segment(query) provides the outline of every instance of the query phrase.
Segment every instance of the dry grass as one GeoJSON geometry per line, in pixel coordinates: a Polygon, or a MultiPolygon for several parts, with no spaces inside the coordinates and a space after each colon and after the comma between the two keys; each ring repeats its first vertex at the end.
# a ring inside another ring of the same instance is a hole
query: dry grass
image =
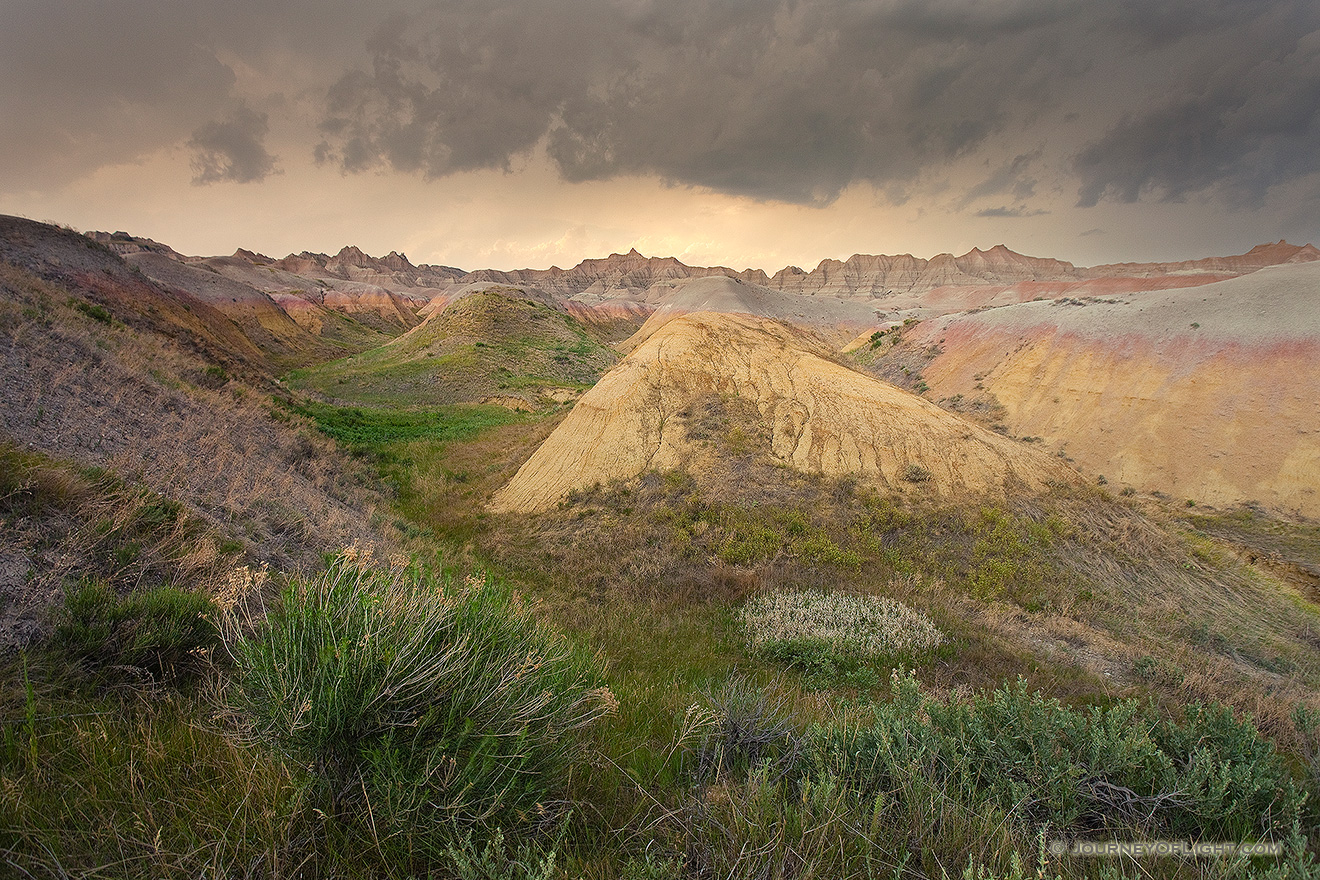
{"type": "Polygon", "coordinates": [[[0,265],[0,438],[31,489],[50,502],[40,518],[17,516],[0,525],[6,551],[0,554],[0,644],[23,644],[42,630],[45,612],[68,582],[85,577],[106,579],[122,591],[170,582],[210,589],[242,557],[283,571],[314,570],[324,553],[355,542],[385,545],[393,539],[374,512],[383,499],[366,464],[349,458],[300,420],[273,405],[272,398],[177,344],[142,332],[85,307],[58,286],[8,265],[0,265]],[[41,450],[49,459],[23,459],[25,449],[41,450]]]}
{"type": "Polygon", "coordinates": [[[8,434],[16,443],[85,465],[104,467],[190,507],[218,527],[238,530],[255,554],[277,564],[304,564],[325,551],[360,540],[381,540],[370,520],[378,495],[367,488],[370,477],[307,426],[274,409],[268,396],[224,375],[224,371],[186,351],[118,324],[98,322],[59,300],[60,289],[8,266],[0,280],[0,325],[9,344],[0,358],[0,407],[8,434]]]}
{"type": "MultiPolygon", "coordinates": [[[[708,669],[723,661],[761,668],[739,654],[737,625],[728,611],[759,590],[838,589],[902,602],[929,616],[952,642],[918,671],[938,691],[992,686],[1020,676],[1073,705],[1149,696],[1172,714],[1191,701],[1221,701],[1250,716],[1282,747],[1294,750],[1300,743],[1289,717],[1296,705],[1320,706],[1320,659],[1313,643],[1320,616],[1297,589],[1197,536],[1096,490],[1066,490],[1017,501],[1012,508],[975,511],[872,498],[854,487],[761,466],[753,457],[713,456],[713,468],[698,475],[651,473],[629,483],[578,493],[559,509],[535,518],[486,518],[474,533],[482,550],[514,575],[538,584],[550,612],[562,625],[606,646],[607,653],[647,668],[686,662],[708,669]],[[732,565],[719,555],[739,528],[769,550],[747,562],[732,565]],[[827,562],[802,550],[812,535],[836,545],[827,562]],[[674,640],[693,637],[698,642],[679,649],[674,640]],[[702,632],[701,619],[721,621],[702,632]]],[[[731,423],[702,411],[692,421],[717,441],[731,423]]]]}

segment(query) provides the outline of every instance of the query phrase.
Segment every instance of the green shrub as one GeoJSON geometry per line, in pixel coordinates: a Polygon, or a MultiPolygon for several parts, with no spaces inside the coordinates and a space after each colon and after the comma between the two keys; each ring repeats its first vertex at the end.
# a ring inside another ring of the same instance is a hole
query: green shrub
{"type": "Polygon", "coordinates": [[[202,372],[202,383],[209,388],[218,388],[229,382],[230,377],[226,370],[221,366],[217,365],[208,365],[202,372]]]}
{"type": "Polygon", "coordinates": [[[71,306],[94,320],[108,325],[113,323],[113,317],[110,312],[100,305],[81,300],[71,299],[67,302],[71,306]]]}
{"type": "Polygon", "coordinates": [[[512,848],[506,843],[503,832],[498,829],[485,838],[485,846],[478,846],[469,828],[444,850],[454,880],[551,880],[555,875],[557,852],[553,848],[545,849],[534,843],[523,842],[512,848]]]}
{"type": "Polygon", "coordinates": [[[895,672],[892,701],[874,708],[873,723],[816,733],[815,771],[844,779],[861,797],[887,797],[903,805],[915,773],[970,809],[993,807],[1028,825],[1087,831],[1133,830],[1185,834],[1201,839],[1236,840],[1283,836],[1300,815],[1303,799],[1274,748],[1247,722],[1235,720],[1228,708],[1191,707],[1182,723],[1159,721],[1150,709],[1130,701],[1082,712],[1028,691],[1024,681],[964,701],[940,701],[924,694],[914,676],[895,672]]]}
{"type": "Polygon", "coordinates": [[[1172,762],[1184,804],[1169,814],[1170,828],[1175,831],[1193,833],[1201,829],[1215,828],[1224,840],[1247,839],[1276,827],[1285,828],[1298,817],[1302,799],[1272,743],[1262,738],[1249,720],[1237,720],[1228,706],[1199,704],[1186,707],[1181,723],[1165,722],[1155,729],[1153,739],[1172,762]]]}
{"type": "Polygon", "coordinates": [[[169,587],[162,587],[130,594],[121,598],[107,584],[91,580],[68,592],[62,608],[58,611],[51,644],[54,649],[86,669],[102,672],[118,667],[132,667],[142,669],[158,677],[168,677],[195,671],[201,666],[200,655],[219,644],[219,635],[215,624],[216,606],[208,596],[169,587]]]}
{"type": "Polygon", "coordinates": [[[931,472],[923,466],[915,463],[910,463],[905,466],[902,475],[902,479],[908,482],[917,483],[929,481],[931,478],[931,472]]]}
{"type": "Polygon", "coordinates": [[[345,555],[335,559],[320,577],[288,586],[276,608],[252,635],[231,637],[231,650],[238,666],[236,705],[250,720],[252,733],[300,767],[311,768],[319,794],[338,816],[371,816],[373,831],[394,847],[438,858],[446,844],[445,827],[480,824],[512,830],[553,820],[552,805],[585,748],[580,733],[613,707],[613,697],[601,687],[595,662],[544,629],[518,599],[489,579],[472,577],[463,582],[417,570],[387,574],[367,568],[345,555]]]}

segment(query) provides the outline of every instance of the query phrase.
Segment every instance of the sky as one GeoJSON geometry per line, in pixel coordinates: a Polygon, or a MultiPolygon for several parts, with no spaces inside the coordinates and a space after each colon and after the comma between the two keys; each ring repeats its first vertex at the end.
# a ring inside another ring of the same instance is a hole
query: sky
{"type": "Polygon", "coordinates": [[[153,238],[189,254],[334,252],[344,245],[467,269],[564,266],[630,248],[695,264],[773,270],[865,253],[956,254],[997,244],[1082,265],[1240,253],[1263,241],[1320,242],[1320,2],[1308,0],[376,0],[6,0],[0,42],[0,213],[153,238]]]}

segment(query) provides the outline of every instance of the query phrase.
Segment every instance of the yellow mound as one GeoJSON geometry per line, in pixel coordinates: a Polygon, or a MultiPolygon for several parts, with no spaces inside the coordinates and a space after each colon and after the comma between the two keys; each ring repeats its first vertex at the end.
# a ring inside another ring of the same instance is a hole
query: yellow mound
{"type": "Polygon", "coordinates": [[[754,404],[770,434],[770,453],[774,459],[805,472],[855,477],[880,489],[953,497],[971,493],[1002,493],[1012,488],[1040,488],[1048,481],[1074,479],[1073,472],[1044,454],[976,426],[916,396],[829,360],[827,349],[813,338],[773,319],[703,312],[676,317],[654,332],[577,403],[573,411],[490,503],[496,512],[538,512],[552,507],[571,490],[689,463],[700,450],[689,438],[683,414],[695,400],[714,393],[740,397],[754,404]]]}
{"type": "Polygon", "coordinates": [[[1084,470],[1103,475],[1111,482],[1225,507],[1251,500],[1276,510],[1315,518],[1320,512],[1320,262],[1272,268],[1190,290],[1157,291],[1068,304],[1030,303],[923,323],[911,339],[914,346],[942,345],[943,351],[922,373],[937,397],[992,395],[1003,407],[1002,420],[1014,434],[1041,437],[1046,448],[1063,451],[1084,470]]]}

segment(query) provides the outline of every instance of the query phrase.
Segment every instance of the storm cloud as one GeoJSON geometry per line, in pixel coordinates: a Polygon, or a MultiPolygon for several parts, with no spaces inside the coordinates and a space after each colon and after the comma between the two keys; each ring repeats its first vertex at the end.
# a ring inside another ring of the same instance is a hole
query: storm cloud
{"type": "MultiPolygon", "coordinates": [[[[1277,4],[1270,8],[1242,2],[1232,11],[1260,12],[1259,18],[1221,16],[1214,27],[1205,24],[1182,37],[1188,58],[1168,80],[1165,93],[1149,106],[1134,109],[1100,137],[1088,144],[1076,157],[1075,168],[1080,179],[1079,205],[1092,206],[1104,197],[1130,203],[1146,195],[1173,201],[1207,189],[1219,192],[1230,205],[1258,206],[1272,187],[1320,170],[1320,4],[1277,4]]],[[[1163,36],[1165,41],[1179,39],[1176,34],[1163,36]]]]}
{"type": "Polygon", "coordinates": [[[827,206],[852,184],[869,184],[887,204],[942,191],[952,209],[986,217],[1032,215],[1046,195],[1085,206],[1212,195],[1231,208],[1255,207],[1272,191],[1320,171],[1320,5],[1311,0],[493,0],[407,0],[371,5],[345,0],[239,0],[222,8],[196,0],[139,0],[124,4],[75,4],[14,0],[1,39],[0,192],[59,183],[160,149],[186,149],[197,182],[261,181],[281,163],[316,161],[352,174],[383,170],[434,179],[483,169],[510,170],[527,158],[545,158],[569,183],[638,175],[768,201],[827,206]]]}
{"type": "Polygon", "coordinates": [[[926,167],[963,155],[1051,104],[1050,73],[1071,63],[1065,56],[1066,22],[1057,3],[804,2],[777,4],[715,0],[628,3],[599,0],[531,0],[510,4],[469,0],[392,21],[371,39],[372,68],[350,72],[332,88],[320,155],[353,172],[380,165],[435,176],[477,168],[502,168],[541,142],[566,179],[580,181],[629,174],[656,174],[671,181],[762,198],[826,204],[851,182],[863,180],[898,193],[926,167]]]}
{"type": "Polygon", "coordinates": [[[976,212],[975,216],[986,218],[1020,218],[1038,216],[1050,213],[1042,209],[1032,209],[1021,207],[998,206],[1000,207],[987,208],[976,212]]]}
{"type": "Polygon", "coordinates": [[[227,119],[207,123],[194,132],[188,143],[193,155],[194,184],[202,185],[220,182],[248,183],[261,181],[275,171],[275,158],[265,150],[264,139],[269,129],[267,114],[256,112],[241,104],[227,119]]]}

